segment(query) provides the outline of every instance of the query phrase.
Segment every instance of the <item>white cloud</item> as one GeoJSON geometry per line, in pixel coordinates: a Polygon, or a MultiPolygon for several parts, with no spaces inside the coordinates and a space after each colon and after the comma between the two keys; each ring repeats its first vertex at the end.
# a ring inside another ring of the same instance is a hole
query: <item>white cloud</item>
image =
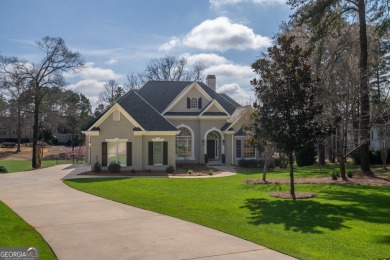
{"type": "Polygon", "coordinates": [[[104,63],[111,65],[118,63],[118,60],[113,58],[112,58],[104,63]]]}
{"type": "Polygon", "coordinates": [[[250,49],[258,49],[270,46],[272,42],[270,38],[255,34],[252,29],[242,24],[232,22],[226,17],[219,17],[212,20],[206,20],[194,28],[185,36],[182,39],[174,38],[160,47],[160,49],[167,51],[172,49],[181,45],[202,50],[219,51],[225,51],[229,49],[237,49],[241,50],[250,49]]]}
{"type": "Polygon", "coordinates": [[[115,80],[121,79],[123,76],[120,74],[115,73],[112,69],[107,69],[95,67],[93,66],[96,65],[92,62],[87,62],[89,63],[86,63],[84,68],[82,69],[77,73],[69,72],[64,74],[65,77],[70,77],[68,78],[76,77],[80,77],[83,79],[90,79],[107,81],[112,79],[115,80]]]}
{"type": "Polygon", "coordinates": [[[217,92],[222,93],[224,93],[228,95],[234,100],[240,104],[243,105],[251,104],[252,100],[251,99],[251,93],[248,91],[243,89],[239,84],[235,83],[228,83],[230,84],[225,84],[217,88],[217,92]]]}
{"type": "Polygon", "coordinates": [[[262,4],[270,5],[281,4],[286,4],[286,0],[209,0],[209,2],[212,8],[218,8],[222,6],[229,5],[236,5],[242,3],[251,3],[259,5],[262,4]]]}
{"type": "Polygon", "coordinates": [[[235,64],[228,63],[226,64],[222,64],[211,66],[204,70],[205,75],[210,75],[208,74],[216,75],[220,78],[224,79],[224,81],[231,82],[237,81],[237,79],[239,79],[244,80],[249,86],[249,82],[255,75],[250,66],[246,66],[235,64]]]}
{"type": "Polygon", "coordinates": [[[200,62],[204,64],[205,66],[209,66],[213,65],[229,63],[229,62],[225,57],[212,53],[201,53],[197,54],[186,54],[180,55],[186,57],[189,65],[191,66],[192,65],[196,62],[200,62]]]}
{"type": "Polygon", "coordinates": [[[97,107],[98,97],[99,93],[103,90],[105,82],[94,79],[85,79],[72,84],[68,85],[64,88],[71,90],[78,93],[82,93],[87,97],[88,97],[93,108],[97,107]]]}

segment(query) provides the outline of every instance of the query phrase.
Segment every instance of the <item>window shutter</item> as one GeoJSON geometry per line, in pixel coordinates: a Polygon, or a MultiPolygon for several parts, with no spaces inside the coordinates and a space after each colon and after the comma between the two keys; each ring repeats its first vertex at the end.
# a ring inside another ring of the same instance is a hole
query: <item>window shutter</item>
{"type": "Polygon", "coordinates": [[[189,97],[187,97],[187,109],[190,109],[190,105],[191,101],[189,97]]]}
{"type": "Polygon", "coordinates": [[[153,142],[148,142],[148,165],[153,165],[153,142]]]}
{"type": "Polygon", "coordinates": [[[163,165],[167,165],[168,163],[168,142],[164,141],[166,142],[163,142],[163,165]]]}
{"type": "Polygon", "coordinates": [[[132,166],[132,142],[127,142],[127,166],[132,166]]]}
{"type": "Polygon", "coordinates": [[[102,142],[102,166],[107,166],[107,142],[102,142]]]}
{"type": "Polygon", "coordinates": [[[201,96],[198,100],[198,109],[201,109],[202,107],[202,100],[201,96]]]}

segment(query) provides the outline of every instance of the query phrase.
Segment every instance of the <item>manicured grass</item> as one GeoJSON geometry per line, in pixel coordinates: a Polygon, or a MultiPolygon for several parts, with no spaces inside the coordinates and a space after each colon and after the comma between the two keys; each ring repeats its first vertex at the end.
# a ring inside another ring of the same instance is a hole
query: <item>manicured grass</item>
{"type": "MultiPolygon", "coordinates": [[[[9,173],[26,171],[32,169],[31,164],[31,160],[0,160],[0,166],[2,166],[6,167],[9,173]]],[[[42,168],[54,166],[58,164],[68,164],[73,162],[71,161],[61,161],[52,160],[48,161],[42,161],[42,168]]]]}
{"type": "MultiPolygon", "coordinates": [[[[230,177],[202,179],[135,178],[123,179],[80,179],[65,181],[68,185],[77,189],[116,201],[157,212],[204,225],[254,242],[301,259],[381,259],[390,257],[390,187],[374,187],[343,185],[296,185],[297,191],[315,192],[318,196],[313,199],[292,201],[272,198],[267,195],[273,191],[288,191],[288,185],[247,185],[242,182],[247,178],[261,178],[259,171],[240,170],[238,175],[230,177]]],[[[317,175],[309,172],[319,170],[314,167],[297,168],[297,176],[317,175]]],[[[276,176],[288,177],[287,171],[280,170],[269,174],[269,178],[276,176]]]]}
{"type": "Polygon", "coordinates": [[[0,247],[34,247],[39,250],[40,259],[56,259],[56,256],[46,242],[38,232],[21,218],[2,202],[0,200],[0,247]]]}

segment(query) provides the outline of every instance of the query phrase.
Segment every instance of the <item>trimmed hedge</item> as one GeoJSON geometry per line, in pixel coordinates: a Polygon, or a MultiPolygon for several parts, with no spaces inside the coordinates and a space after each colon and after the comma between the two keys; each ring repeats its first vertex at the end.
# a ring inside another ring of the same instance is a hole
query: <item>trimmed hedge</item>
{"type": "Polygon", "coordinates": [[[308,143],[310,144],[307,144],[301,149],[296,152],[296,162],[299,167],[306,166],[314,165],[317,155],[317,151],[314,144],[312,143],[308,143]]]}

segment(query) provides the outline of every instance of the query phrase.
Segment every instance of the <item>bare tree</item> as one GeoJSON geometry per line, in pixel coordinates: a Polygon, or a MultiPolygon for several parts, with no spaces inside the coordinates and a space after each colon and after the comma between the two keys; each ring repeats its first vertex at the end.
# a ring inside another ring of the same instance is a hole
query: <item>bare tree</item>
{"type": "Polygon", "coordinates": [[[33,113],[34,117],[33,136],[32,168],[40,168],[41,164],[40,157],[38,153],[38,129],[40,109],[41,103],[50,88],[54,86],[61,87],[65,85],[63,73],[69,71],[76,71],[82,68],[84,64],[84,60],[78,52],[72,52],[66,45],[62,38],[50,37],[47,36],[36,43],[38,47],[43,53],[43,57],[41,61],[37,63],[30,63],[26,61],[20,61],[16,58],[11,58],[16,69],[21,76],[28,81],[33,100],[33,113]]]}
{"type": "Polygon", "coordinates": [[[99,94],[99,101],[100,103],[105,105],[106,108],[113,105],[115,103],[124,95],[124,91],[122,87],[119,84],[119,83],[114,80],[110,80],[104,85],[104,89],[99,94]]]}
{"type": "Polygon", "coordinates": [[[205,66],[200,62],[195,62],[192,67],[193,68],[188,69],[188,60],[184,57],[179,57],[167,55],[163,57],[150,60],[143,73],[138,73],[136,76],[134,73],[130,73],[130,82],[134,85],[138,86],[138,83],[143,84],[149,81],[155,80],[156,81],[200,81],[204,79],[203,73],[205,66]],[[135,81],[134,78],[139,78],[135,81]]]}
{"type": "Polygon", "coordinates": [[[11,58],[1,57],[0,55],[0,90],[3,94],[9,98],[10,110],[9,116],[15,117],[16,124],[17,144],[17,153],[21,151],[20,146],[21,140],[21,136],[22,118],[26,108],[26,106],[31,100],[28,94],[26,94],[28,86],[28,82],[27,80],[16,67],[15,60],[11,58]]]}
{"type": "Polygon", "coordinates": [[[126,81],[124,84],[124,88],[126,91],[133,90],[138,90],[141,88],[142,84],[140,78],[141,77],[137,74],[131,72],[129,73],[128,73],[126,77],[126,81]]]}

